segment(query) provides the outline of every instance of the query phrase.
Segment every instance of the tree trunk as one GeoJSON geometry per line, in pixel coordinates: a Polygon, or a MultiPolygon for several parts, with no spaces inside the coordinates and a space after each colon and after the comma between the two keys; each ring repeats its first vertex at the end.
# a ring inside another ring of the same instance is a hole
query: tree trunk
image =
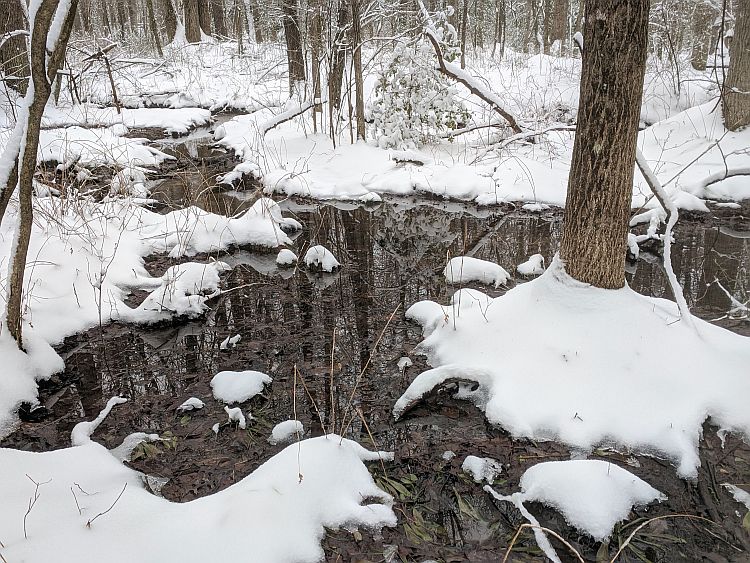
{"type": "Polygon", "coordinates": [[[154,11],[153,0],[145,0],[146,4],[149,25],[155,45],[158,54],[160,58],[163,58],[163,53],[158,28],[154,11]]]}
{"type": "Polygon", "coordinates": [[[712,37],[712,17],[715,13],[709,5],[701,0],[697,4],[694,11],[692,23],[692,34],[693,40],[691,62],[694,69],[702,71],[706,70],[709,48],[712,37]]]}
{"type": "Polygon", "coordinates": [[[184,0],[183,6],[184,14],[185,39],[190,43],[199,43],[201,39],[201,30],[199,18],[199,0],[184,0]]]}
{"type": "Polygon", "coordinates": [[[211,36],[212,32],[211,25],[211,12],[210,8],[208,4],[209,0],[198,0],[197,4],[198,8],[198,13],[199,25],[203,33],[207,36],[211,36]]]}
{"type": "Polygon", "coordinates": [[[649,10],[649,0],[587,0],[584,27],[584,45],[577,130],[572,157],[560,253],[567,271],[573,278],[597,287],[613,289],[625,286],[625,255],[633,181],[636,144],[645,69],[649,10]]]}
{"type": "MultiPolygon", "coordinates": [[[[9,272],[6,317],[8,329],[20,348],[23,349],[22,326],[22,305],[23,281],[33,221],[33,206],[32,202],[33,178],[36,167],[41,121],[45,106],[51,94],[51,82],[64,57],[64,50],[59,46],[67,44],[67,38],[63,33],[71,31],[78,0],[72,0],[58,40],[49,58],[46,46],[52,20],[58,6],[58,0],[42,0],[37,10],[31,35],[30,47],[31,57],[31,76],[34,93],[26,115],[22,147],[16,154],[16,163],[20,162],[18,179],[19,197],[19,222],[14,254],[9,272]]],[[[6,185],[6,190],[15,187],[6,185]]]]}
{"type": "Polygon", "coordinates": [[[750,2],[743,0],[738,4],[735,16],[735,23],[734,36],[732,41],[729,67],[723,89],[723,107],[724,123],[728,130],[735,131],[742,127],[750,125],[750,2]]]}
{"type": "Polygon", "coordinates": [[[286,41],[289,73],[289,84],[290,94],[294,91],[296,84],[305,80],[305,69],[304,54],[302,48],[301,37],[297,13],[297,4],[296,0],[283,0],[282,6],[283,14],[283,24],[286,41]]]}
{"type": "MultiPolygon", "coordinates": [[[[310,30],[311,66],[313,97],[316,102],[321,99],[320,59],[322,48],[322,12],[318,0],[311,2],[310,30]]],[[[323,129],[322,116],[322,108],[320,103],[316,103],[313,112],[313,129],[316,134],[318,130],[317,119],[319,113],[321,118],[321,130],[323,129]]]]}
{"type": "Polygon", "coordinates": [[[225,16],[225,11],[224,0],[211,0],[211,10],[214,35],[218,37],[228,37],[225,16]]]}
{"type": "MultiPolygon", "coordinates": [[[[27,40],[25,36],[19,35],[6,40],[0,49],[0,66],[6,76],[17,77],[12,80],[8,80],[7,85],[24,95],[28,84],[29,69],[28,62],[27,40]]],[[[10,0],[6,7],[0,15],[0,35],[20,30],[27,30],[28,26],[26,20],[23,0],[10,0]]]]}
{"type": "Polygon", "coordinates": [[[163,15],[165,32],[167,41],[165,42],[168,44],[173,42],[176,34],[177,26],[177,15],[172,0],[160,0],[158,4],[163,15]]]}
{"type": "Polygon", "coordinates": [[[263,30],[261,24],[261,16],[259,8],[257,2],[253,1],[250,5],[250,10],[253,22],[253,27],[255,36],[255,40],[256,44],[260,44],[264,41],[263,30]]]}
{"type": "Polygon", "coordinates": [[[365,140],[365,136],[364,95],[361,49],[360,2],[362,0],[351,0],[352,14],[352,41],[354,76],[356,91],[355,96],[356,128],[356,132],[357,139],[365,140]]]}
{"type": "Polygon", "coordinates": [[[329,112],[331,115],[331,127],[333,127],[332,113],[334,109],[340,109],[344,66],[345,62],[345,34],[344,30],[348,22],[349,11],[344,0],[340,2],[335,38],[331,50],[331,59],[329,65],[329,77],[328,81],[329,91],[329,112]]]}
{"type": "Polygon", "coordinates": [[[462,21],[461,26],[460,45],[461,49],[460,64],[461,69],[465,69],[466,63],[465,59],[466,45],[466,35],[468,11],[468,0],[463,0],[462,7],[462,21]]]}

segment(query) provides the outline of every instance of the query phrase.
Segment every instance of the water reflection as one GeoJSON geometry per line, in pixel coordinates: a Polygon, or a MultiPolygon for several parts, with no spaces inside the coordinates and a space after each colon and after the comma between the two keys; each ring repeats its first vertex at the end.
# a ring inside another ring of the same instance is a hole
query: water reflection
{"type": "MultiPolygon", "coordinates": [[[[539,252],[548,259],[557,251],[561,232],[560,213],[531,216],[441,202],[400,200],[369,208],[284,202],[285,213],[295,215],[305,226],[305,231],[295,242],[295,251],[301,256],[310,244],[325,244],[344,266],[336,275],[317,276],[300,269],[278,270],[273,256],[243,251],[219,257],[234,266],[226,281],[229,288],[237,288],[216,301],[206,319],[174,327],[148,329],[125,326],[110,327],[99,337],[92,335],[66,357],[67,371],[75,375],[81,409],[90,417],[110,395],[181,394],[185,387],[230,367],[266,371],[278,381],[290,382],[296,365],[308,389],[296,389],[301,404],[306,404],[316,426],[340,424],[356,381],[365,368],[354,399],[368,421],[385,423],[392,403],[403,386],[394,363],[421,341],[420,329],[404,319],[408,306],[425,298],[445,303],[456,287],[447,287],[441,273],[447,257],[466,254],[497,262],[511,272],[531,255],[539,252]],[[231,354],[217,350],[219,342],[232,334],[242,334],[241,344],[231,354]]],[[[707,320],[722,317],[731,306],[726,295],[714,282],[715,278],[740,301],[748,300],[749,239],[729,233],[746,225],[731,225],[729,231],[686,223],[679,227],[673,252],[675,269],[694,312],[707,320]]],[[[644,294],[671,298],[659,258],[645,253],[628,275],[630,286],[644,294]]],[[[724,318],[718,323],[748,335],[748,321],[724,318]]],[[[283,409],[288,408],[288,395],[272,398],[283,409]]],[[[494,296],[504,290],[481,288],[494,296]]]]}

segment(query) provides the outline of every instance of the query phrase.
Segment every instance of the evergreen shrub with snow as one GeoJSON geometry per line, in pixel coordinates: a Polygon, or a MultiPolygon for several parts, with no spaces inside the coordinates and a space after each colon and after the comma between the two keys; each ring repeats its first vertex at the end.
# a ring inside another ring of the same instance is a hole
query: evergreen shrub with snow
{"type": "MultiPolygon", "coordinates": [[[[434,50],[425,38],[414,43],[397,45],[393,51],[384,57],[383,64],[374,93],[374,99],[370,107],[375,139],[381,148],[409,149],[437,140],[439,136],[463,126],[470,115],[468,110],[458,96],[457,90],[437,70],[434,50]]],[[[450,61],[460,55],[453,27],[446,23],[438,28],[445,58],[450,61]]]]}

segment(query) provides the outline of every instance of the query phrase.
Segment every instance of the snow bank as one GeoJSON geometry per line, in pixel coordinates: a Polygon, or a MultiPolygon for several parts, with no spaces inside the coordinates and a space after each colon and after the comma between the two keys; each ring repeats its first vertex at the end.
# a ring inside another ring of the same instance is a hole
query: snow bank
{"type": "Polygon", "coordinates": [[[425,339],[419,348],[428,352],[428,361],[435,367],[417,376],[393,408],[397,417],[432,389],[452,377],[478,382],[479,388],[468,396],[485,412],[489,421],[509,431],[515,437],[557,440],[577,448],[590,449],[604,443],[669,457],[677,463],[680,476],[695,476],[699,465],[698,446],[703,423],[709,416],[712,424],[750,437],[750,412],[746,404],[750,389],[747,367],[750,363],[750,340],[695,318],[696,331],[679,322],[677,306],[670,301],[642,296],[627,287],[619,290],[600,290],[575,281],[566,274],[558,258],[541,277],[512,289],[487,308],[459,306],[443,307],[433,302],[417,302],[406,315],[422,324],[425,339]]]}
{"type": "Polygon", "coordinates": [[[297,436],[301,437],[304,432],[304,427],[301,421],[295,420],[286,420],[276,425],[272,430],[271,436],[268,438],[268,442],[273,445],[283,443],[292,439],[297,436]]]}
{"type": "Polygon", "coordinates": [[[142,475],[120,463],[106,448],[92,441],[79,446],[43,453],[36,453],[0,448],[0,465],[4,473],[0,485],[0,527],[3,531],[3,557],[9,561],[37,561],[76,562],[82,561],[141,562],[242,560],[318,562],[324,555],[320,545],[326,527],[357,526],[376,529],[397,524],[391,507],[392,498],[377,487],[362,461],[389,459],[389,454],[367,451],[355,442],[331,435],[302,441],[286,448],[241,481],[218,493],[186,503],[172,503],[146,491],[142,475]],[[39,483],[38,500],[24,520],[35,487],[31,479],[39,483]]]}
{"type": "Polygon", "coordinates": [[[507,283],[510,276],[507,271],[495,263],[467,256],[459,256],[450,259],[443,272],[447,283],[454,284],[464,283],[475,281],[485,284],[493,284],[496,288],[507,283]]]}
{"type": "Polygon", "coordinates": [[[203,314],[207,308],[206,301],[220,294],[219,284],[220,280],[219,274],[229,269],[228,265],[222,262],[215,262],[204,264],[190,262],[170,267],[162,277],[160,286],[151,292],[136,310],[127,311],[123,316],[126,320],[145,322],[154,322],[168,318],[181,317],[195,318],[203,314]]]}
{"type": "Polygon", "coordinates": [[[282,249],[278,254],[275,261],[278,266],[283,267],[288,267],[293,265],[297,263],[298,259],[297,255],[292,251],[288,249],[282,249]]]}
{"type": "Polygon", "coordinates": [[[667,499],[664,495],[630,472],[612,463],[599,460],[569,460],[539,463],[526,470],[520,480],[523,501],[537,501],[552,507],[561,512],[570,525],[586,533],[598,541],[602,541],[610,535],[616,523],[626,519],[634,506],[640,506],[667,499]]]}
{"type": "Polygon", "coordinates": [[[265,385],[270,384],[272,380],[270,376],[261,372],[250,370],[245,371],[221,371],[213,377],[210,384],[215,398],[225,403],[241,403],[248,400],[262,392],[265,385]]]}
{"type": "Polygon", "coordinates": [[[107,127],[118,124],[131,128],[156,128],[163,129],[170,134],[184,134],[193,128],[210,124],[212,120],[211,112],[206,109],[192,107],[175,109],[169,108],[123,108],[119,114],[115,107],[103,107],[93,104],[77,104],[69,107],[48,105],[42,120],[42,126],[46,128],[54,127],[61,128],[75,125],[93,127],[107,127]]]}

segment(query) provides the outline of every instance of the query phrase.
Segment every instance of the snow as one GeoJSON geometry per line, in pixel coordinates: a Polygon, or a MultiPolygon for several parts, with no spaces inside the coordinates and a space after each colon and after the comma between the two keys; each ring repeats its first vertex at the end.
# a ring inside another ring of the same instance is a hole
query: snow
{"type": "Polygon", "coordinates": [[[341,266],[334,256],[328,249],[321,245],[316,245],[309,248],[304,257],[304,262],[308,269],[326,272],[331,272],[341,266]]]}
{"type": "Polygon", "coordinates": [[[735,500],[740,503],[744,504],[747,509],[750,510],[750,493],[733,484],[725,483],[723,485],[732,495],[735,500]]]}
{"type": "MultiPolygon", "coordinates": [[[[492,484],[497,476],[502,472],[502,465],[495,459],[488,457],[481,458],[473,455],[468,455],[464,460],[461,467],[464,472],[472,476],[475,482],[479,483],[483,481],[492,484]]],[[[446,459],[444,454],[443,459],[446,459]]]]}
{"type": "Polygon", "coordinates": [[[226,350],[234,348],[241,339],[242,338],[240,334],[237,334],[233,336],[227,336],[220,344],[220,350],[226,350]]]}
{"type": "Polygon", "coordinates": [[[42,126],[46,128],[63,128],[71,126],[104,127],[120,124],[128,128],[159,128],[170,134],[185,134],[196,127],[208,125],[212,120],[210,110],[192,107],[174,109],[170,108],[139,108],[135,109],[123,108],[119,114],[114,107],[104,107],[94,104],[76,104],[72,106],[64,106],[56,107],[50,104],[46,107],[42,122],[42,126]]]}
{"type": "Polygon", "coordinates": [[[272,380],[270,376],[261,372],[250,370],[244,371],[222,371],[216,374],[212,379],[210,384],[216,399],[225,403],[241,403],[246,401],[257,395],[263,391],[264,385],[270,384],[272,380]]]}
{"type": "Polygon", "coordinates": [[[296,437],[300,439],[304,432],[304,427],[301,421],[295,420],[287,420],[275,425],[268,440],[270,444],[275,445],[290,441],[296,437]]]}
{"type": "Polygon", "coordinates": [[[750,340],[695,318],[693,330],[680,321],[676,305],[670,301],[642,296],[627,287],[617,290],[604,290],[578,283],[567,275],[557,257],[542,276],[508,291],[485,308],[458,306],[443,307],[431,301],[415,303],[406,315],[422,324],[425,339],[420,345],[433,368],[418,375],[394,406],[394,416],[401,416],[407,408],[445,380],[456,378],[478,382],[479,388],[467,395],[484,411],[489,421],[507,430],[512,436],[543,440],[554,439],[579,449],[588,450],[607,442],[638,452],[664,456],[675,462],[680,476],[695,477],[699,465],[698,444],[706,417],[717,427],[750,437],[750,416],[745,399],[750,393],[747,365],[750,361],[750,340]],[[711,365],[710,377],[704,368],[711,365]]]}
{"type": "Polygon", "coordinates": [[[609,537],[616,523],[627,519],[633,506],[643,506],[655,501],[667,500],[665,496],[647,483],[618,465],[603,460],[569,460],[539,463],[526,470],[520,480],[521,492],[520,501],[536,501],[552,507],[562,513],[567,523],[601,542],[609,537]]]}
{"type": "Polygon", "coordinates": [[[540,254],[534,254],[526,261],[518,265],[517,268],[518,273],[524,276],[534,276],[541,275],[544,271],[544,257],[540,254]]]}
{"type": "Polygon", "coordinates": [[[324,555],[319,543],[328,527],[357,526],[375,530],[396,524],[396,517],[391,508],[392,498],[377,487],[362,461],[392,458],[389,454],[368,451],[352,441],[332,435],[299,442],[283,450],[239,482],[215,494],[184,503],[172,503],[147,491],[141,474],[121,464],[111,452],[96,442],[44,453],[36,453],[0,448],[0,465],[3,469],[0,491],[4,509],[0,512],[0,527],[3,531],[3,557],[9,561],[45,560],[62,562],[85,560],[123,562],[245,560],[318,562],[324,555]],[[24,538],[24,516],[35,487],[30,478],[39,483],[39,498],[25,520],[28,538],[24,538]]]}
{"type": "Polygon", "coordinates": [[[200,409],[204,408],[205,404],[203,401],[195,397],[191,397],[185,401],[176,409],[178,413],[182,413],[200,409]]]}
{"type": "Polygon", "coordinates": [[[408,357],[404,356],[398,359],[397,366],[398,368],[400,373],[403,374],[407,368],[413,365],[413,364],[412,360],[408,357]]]}
{"type": "Polygon", "coordinates": [[[475,281],[485,284],[492,285],[496,288],[507,283],[510,276],[507,271],[495,263],[467,256],[457,256],[449,260],[443,272],[447,283],[452,284],[457,284],[475,281]]]}
{"type": "MultiPolygon", "coordinates": [[[[225,405],[224,409],[227,414],[229,423],[237,423],[237,427],[242,430],[246,429],[246,418],[242,411],[241,407],[235,407],[231,408],[225,405]]],[[[251,415],[248,417],[252,419],[251,415]]]]}
{"type": "Polygon", "coordinates": [[[296,254],[292,251],[288,249],[281,249],[278,254],[275,261],[278,266],[282,267],[286,267],[291,266],[297,262],[298,258],[296,254]]]}
{"type": "Polygon", "coordinates": [[[159,286],[150,293],[136,310],[124,312],[124,317],[130,320],[145,322],[155,322],[166,318],[181,317],[195,318],[203,314],[207,308],[206,301],[219,295],[220,273],[230,269],[224,262],[215,262],[204,264],[189,262],[170,267],[162,277],[159,286]]]}

